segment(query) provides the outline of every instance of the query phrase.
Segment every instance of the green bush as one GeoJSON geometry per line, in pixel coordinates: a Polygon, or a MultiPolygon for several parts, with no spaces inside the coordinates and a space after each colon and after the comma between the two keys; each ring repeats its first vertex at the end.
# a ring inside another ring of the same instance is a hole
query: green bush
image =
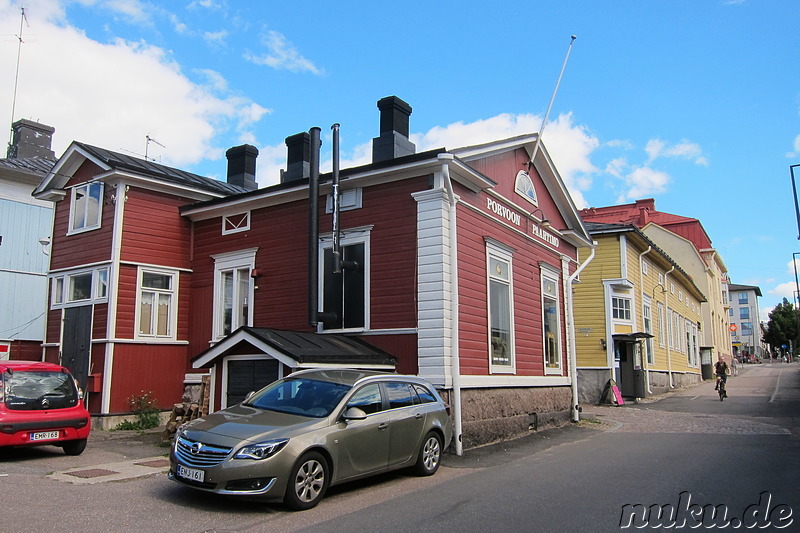
{"type": "Polygon", "coordinates": [[[152,391],[141,391],[140,395],[134,395],[128,398],[128,401],[132,412],[136,417],[135,421],[126,420],[118,424],[114,429],[117,430],[144,430],[157,427],[160,423],[160,410],[156,407],[157,403],[152,391]]]}

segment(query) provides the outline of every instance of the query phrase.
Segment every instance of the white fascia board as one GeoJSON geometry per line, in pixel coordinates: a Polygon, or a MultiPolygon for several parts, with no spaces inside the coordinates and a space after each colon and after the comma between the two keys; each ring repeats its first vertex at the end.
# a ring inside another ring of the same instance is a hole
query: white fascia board
{"type": "Polygon", "coordinates": [[[201,357],[192,362],[192,367],[198,369],[209,363],[219,356],[220,353],[232,347],[243,340],[248,343],[258,350],[270,356],[286,366],[292,368],[297,368],[298,362],[282,353],[277,351],[271,346],[259,340],[249,333],[245,331],[240,331],[235,334],[224,339],[213,347],[201,357]]]}
{"type": "Polygon", "coordinates": [[[73,142],[68,148],[51,169],[50,171],[34,191],[32,195],[40,199],[51,200],[63,198],[63,193],[62,188],[83,163],[87,160],[91,161],[105,171],[111,170],[109,166],[94,157],[73,142]],[[53,198],[59,196],[60,194],[60,198],[53,198]]]}
{"type": "Polygon", "coordinates": [[[460,148],[452,150],[453,154],[460,159],[467,161],[479,158],[489,157],[525,146],[527,146],[529,155],[533,153],[533,148],[537,135],[533,133],[507,139],[474,146],[460,148]]]}
{"type": "Polygon", "coordinates": [[[173,183],[160,179],[126,171],[113,170],[93,177],[92,181],[102,181],[109,184],[123,183],[127,185],[137,186],[154,191],[173,195],[178,194],[201,201],[215,198],[224,197],[224,195],[206,190],[173,183]]]}

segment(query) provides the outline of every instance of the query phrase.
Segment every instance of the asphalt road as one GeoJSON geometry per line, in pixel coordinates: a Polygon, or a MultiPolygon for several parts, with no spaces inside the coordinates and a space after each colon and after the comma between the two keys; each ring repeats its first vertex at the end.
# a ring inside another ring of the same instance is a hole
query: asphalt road
{"type": "Polygon", "coordinates": [[[0,456],[0,489],[4,495],[0,531],[43,531],[57,527],[66,531],[127,531],[145,528],[161,531],[251,532],[262,531],[491,531],[510,528],[528,531],[618,531],[626,516],[643,530],[657,525],[651,509],[697,511],[684,526],[688,529],[698,517],[720,526],[720,506],[725,506],[725,521],[742,526],[772,524],[758,530],[800,530],[800,515],[786,518],[785,511],[800,512],[800,492],[796,488],[800,466],[800,431],[797,408],[800,397],[800,364],[746,366],[740,376],[729,379],[729,398],[721,403],[709,383],[667,395],[658,401],[616,407],[585,407],[583,422],[555,430],[542,431],[516,441],[468,451],[464,457],[447,456],[440,471],[430,479],[395,473],[331,489],[318,508],[295,514],[277,505],[243,502],[190,490],[167,480],[158,462],[168,451],[158,445],[158,435],[96,433],[81,457],[66,457],[57,449],[14,450],[0,456]],[[703,508],[710,505],[719,510],[716,518],[703,508]],[[630,517],[641,510],[641,524],[630,517]]]}

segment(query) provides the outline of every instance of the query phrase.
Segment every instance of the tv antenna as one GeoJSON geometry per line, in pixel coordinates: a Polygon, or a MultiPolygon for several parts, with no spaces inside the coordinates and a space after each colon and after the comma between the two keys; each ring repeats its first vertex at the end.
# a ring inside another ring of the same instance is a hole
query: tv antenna
{"type": "Polygon", "coordinates": [[[166,149],[166,147],[162,144],[153,138],[148,134],[147,133],[146,138],[145,161],[150,160],[148,156],[149,148],[149,146],[151,142],[166,149]]]}
{"type": "Polygon", "coordinates": [[[20,21],[20,27],[19,34],[15,36],[18,40],[18,50],[15,75],[14,87],[12,101],[12,106],[11,121],[12,125],[7,150],[7,157],[11,157],[12,155],[13,131],[13,126],[17,93],[22,44],[24,43],[23,38],[23,33],[24,25],[29,26],[24,7],[20,7],[21,16],[20,21]]]}

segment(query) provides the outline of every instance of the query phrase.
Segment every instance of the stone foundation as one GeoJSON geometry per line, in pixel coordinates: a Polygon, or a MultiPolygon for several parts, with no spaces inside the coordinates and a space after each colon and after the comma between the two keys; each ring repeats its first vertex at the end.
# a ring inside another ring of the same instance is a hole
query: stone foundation
{"type": "MultiPolygon", "coordinates": [[[[580,404],[595,405],[599,403],[606,384],[613,376],[611,369],[578,369],[578,396],[580,404]]],[[[651,371],[648,374],[650,391],[647,396],[662,394],[672,390],[692,386],[702,381],[701,374],[672,372],[673,385],[671,389],[669,382],[669,372],[651,371]]]]}
{"type": "Polygon", "coordinates": [[[571,391],[569,387],[538,387],[533,388],[463,389],[461,393],[462,403],[462,442],[465,449],[519,437],[537,429],[562,425],[568,423],[570,418],[571,391]]]}

